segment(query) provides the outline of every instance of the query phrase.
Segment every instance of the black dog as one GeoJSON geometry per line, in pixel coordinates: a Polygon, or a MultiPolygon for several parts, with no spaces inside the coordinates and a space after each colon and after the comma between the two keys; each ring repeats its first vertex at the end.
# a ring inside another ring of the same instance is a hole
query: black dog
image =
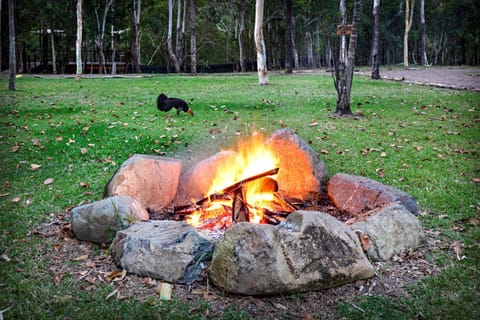
{"type": "Polygon", "coordinates": [[[181,111],[183,111],[188,113],[193,116],[194,115],[193,111],[189,108],[188,104],[183,100],[178,98],[169,98],[164,94],[163,93],[158,96],[157,101],[157,108],[161,111],[162,111],[166,112],[170,110],[174,107],[177,111],[177,115],[179,115],[181,111]]]}

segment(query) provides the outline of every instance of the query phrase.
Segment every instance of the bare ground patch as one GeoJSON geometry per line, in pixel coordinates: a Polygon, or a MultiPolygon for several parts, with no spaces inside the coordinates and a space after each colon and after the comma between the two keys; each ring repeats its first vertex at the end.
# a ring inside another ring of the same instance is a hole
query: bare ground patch
{"type": "MultiPolygon", "coordinates": [[[[449,248],[439,240],[433,240],[432,233],[427,230],[427,238],[424,246],[415,251],[396,256],[389,261],[375,264],[376,276],[368,280],[320,291],[280,296],[257,297],[226,294],[214,287],[209,281],[205,271],[199,280],[191,285],[173,285],[172,294],[175,299],[190,305],[200,301],[207,301],[210,307],[205,311],[191,310],[192,314],[201,311],[206,318],[219,318],[229,309],[246,312],[253,318],[270,319],[290,318],[295,319],[333,318],[337,317],[337,307],[339,303],[346,303],[361,311],[355,303],[355,299],[363,295],[383,295],[391,297],[408,296],[407,286],[415,283],[424,277],[439,275],[439,269],[432,260],[432,250],[449,248]]],[[[150,298],[159,299],[159,290],[160,280],[123,273],[113,262],[107,245],[100,245],[76,240],[71,231],[69,213],[53,214],[52,220],[37,226],[29,232],[29,237],[39,237],[43,240],[37,249],[41,255],[45,271],[49,273],[54,284],[60,284],[66,273],[76,280],[78,290],[93,292],[101,285],[106,283],[112,286],[111,293],[104,299],[129,299],[141,303],[150,298]]]]}

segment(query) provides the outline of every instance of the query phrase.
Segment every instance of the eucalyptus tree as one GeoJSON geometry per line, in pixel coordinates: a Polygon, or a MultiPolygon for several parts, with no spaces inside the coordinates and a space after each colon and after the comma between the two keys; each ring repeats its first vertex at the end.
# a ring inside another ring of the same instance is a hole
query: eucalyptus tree
{"type": "Polygon", "coordinates": [[[373,9],[372,13],[373,19],[372,44],[371,49],[371,79],[380,79],[379,62],[378,50],[379,42],[379,38],[380,8],[380,0],[373,0],[373,9]]]}
{"type": "Polygon", "coordinates": [[[77,17],[77,32],[75,48],[76,48],[76,72],[75,79],[77,82],[80,81],[81,75],[83,71],[81,49],[82,45],[83,23],[82,10],[83,0],[77,0],[77,7],[76,11],[77,17]]]}
{"type": "Polygon", "coordinates": [[[100,57],[100,61],[99,72],[100,73],[106,72],[105,65],[106,61],[105,60],[104,49],[105,29],[107,18],[108,11],[112,4],[114,0],[97,0],[95,8],[95,14],[97,25],[97,35],[95,41],[95,43],[98,49],[100,57]],[[99,11],[102,9],[101,16],[99,16],[99,11]]]}
{"type": "Polygon", "coordinates": [[[409,37],[409,33],[411,29],[412,25],[414,12],[415,0],[405,0],[405,19],[404,40],[403,61],[404,68],[408,68],[409,66],[409,48],[408,43],[409,37]]]}
{"type": "Polygon", "coordinates": [[[12,91],[16,90],[16,51],[15,28],[15,15],[14,0],[8,0],[8,4],[9,38],[9,83],[8,90],[12,91]]]}
{"type": "Polygon", "coordinates": [[[263,36],[263,22],[264,4],[264,0],[256,0],[255,21],[254,34],[256,51],[257,55],[257,67],[259,83],[261,85],[268,85],[269,83],[267,66],[266,61],[266,55],[265,42],[263,36]]]}
{"type": "Polygon", "coordinates": [[[340,8],[342,23],[339,29],[342,39],[340,46],[340,54],[338,62],[335,65],[334,83],[337,94],[336,107],[335,115],[344,116],[352,115],[350,104],[350,100],[353,77],[355,54],[358,36],[358,31],[360,20],[361,0],[354,0],[354,4],[352,20],[351,31],[347,31],[347,21],[345,0],[340,0],[340,8]],[[347,48],[346,40],[347,33],[350,33],[350,37],[347,48]]]}

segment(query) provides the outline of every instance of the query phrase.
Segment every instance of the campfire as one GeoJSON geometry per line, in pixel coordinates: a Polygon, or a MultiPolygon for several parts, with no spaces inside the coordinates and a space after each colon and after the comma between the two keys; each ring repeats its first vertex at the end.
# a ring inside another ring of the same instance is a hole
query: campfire
{"type": "Polygon", "coordinates": [[[190,205],[175,207],[174,214],[178,216],[183,216],[184,220],[196,228],[205,228],[213,230],[218,230],[230,227],[233,223],[240,222],[265,223],[277,225],[290,213],[296,210],[295,206],[278,193],[278,183],[275,178],[281,169],[278,167],[279,161],[269,147],[265,145],[262,137],[257,135],[239,143],[234,161],[225,161],[219,165],[207,193],[202,199],[194,201],[190,205]]]}

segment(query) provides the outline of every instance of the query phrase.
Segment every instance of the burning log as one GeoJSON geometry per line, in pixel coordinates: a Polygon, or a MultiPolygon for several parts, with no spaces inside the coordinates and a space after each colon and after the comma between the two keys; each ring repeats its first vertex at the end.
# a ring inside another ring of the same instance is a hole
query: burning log
{"type": "Polygon", "coordinates": [[[242,222],[249,222],[249,210],[247,204],[245,200],[245,188],[241,187],[235,191],[234,198],[232,204],[232,223],[242,222]]]}

